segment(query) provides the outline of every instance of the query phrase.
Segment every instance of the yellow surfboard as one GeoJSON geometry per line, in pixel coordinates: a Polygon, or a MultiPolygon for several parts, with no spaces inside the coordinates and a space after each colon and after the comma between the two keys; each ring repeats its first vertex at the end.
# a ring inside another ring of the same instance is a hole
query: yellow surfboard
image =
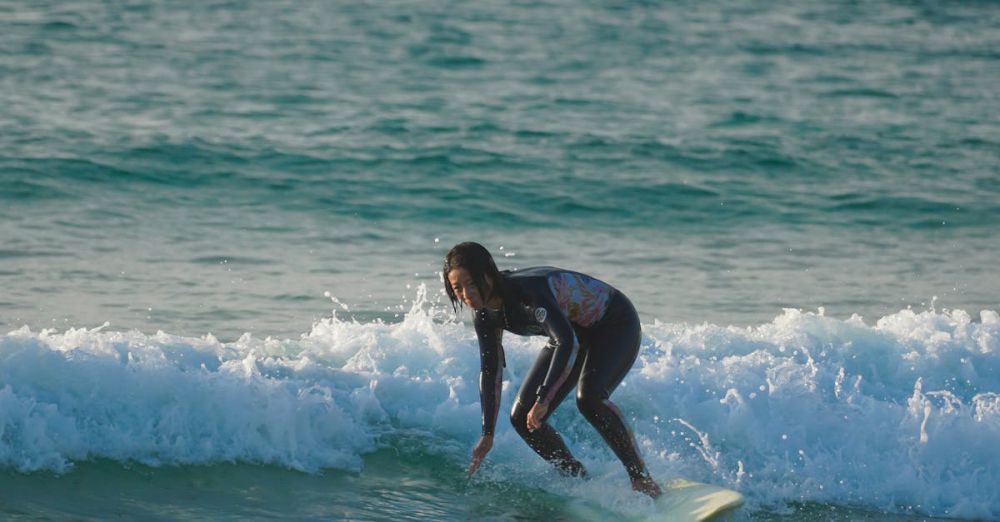
{"type": "Polygon", "coordinates": [[[655,501],[658,513],[645,519],[650,522],[666,521],[677,522],[701,522],[718,520],[735,511],[744,503],[743,497],[740,493],[717,486],[689,481],[684,479],[677,479],[666,485],[661,496],[655,501]]]}

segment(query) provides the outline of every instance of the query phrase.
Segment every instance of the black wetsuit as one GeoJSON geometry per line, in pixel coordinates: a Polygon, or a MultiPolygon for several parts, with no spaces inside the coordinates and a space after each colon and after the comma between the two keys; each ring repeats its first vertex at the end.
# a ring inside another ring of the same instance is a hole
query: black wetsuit
{"type": "Polygon", "coordinates": [[[549,404],[546,420],[576,385],[578,408],[587,420],[594,426],[625,466],[632,480],[648,476],[635,442],[622,414],[608,398],[631,368],[637,356],[641,335],[638,315],[626,296],[609,285],[580,273],[549,267],[539,267],[515,271],[502,271],[499,288],[504,308],[497,310],[482,309],[475,312],[475,327],[479,341],[481,357],[480,393],[483,416],[483,434],[493,435],[499,405],[504,358],[501,341],[502,329],[521,335],[546,335],[549,340],[522,384],[511,411],[511,421],[517,431],[534,451],[566,473],[576,475],[584,473],[583,467],[571,454],[557,431],[546,422],[538,429],[529,432],[526,424],[527,414],[538,398],[544,398],[549,404]]]}

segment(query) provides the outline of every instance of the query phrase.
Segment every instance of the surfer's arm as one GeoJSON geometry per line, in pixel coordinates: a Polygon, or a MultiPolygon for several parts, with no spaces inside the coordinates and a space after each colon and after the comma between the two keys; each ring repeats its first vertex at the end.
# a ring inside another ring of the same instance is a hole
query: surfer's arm
{"type": "Polygon", "coordinates": [[[500,404],[502,380],[502,369],[504,365],[502,342],[502,329],[497,327],[489,319],[487,312],[479,310],[475,317],[475,328],[480,350],[481,367],[479,388],[482,413],[482,435],[487,436],[493,436],[500,404]]]}
{"type": "Polygon", "coordinates": [[[546,404],[550,402],[556,392],[565,382],[573,368],[579,351],[579,341],[569,320],[562,312],[552,295],[547,295],[535,306],[535,317],[550,339],[549,344],[554,350],[548,371],[542,385],[537,390],[537,401],[546,404]]]}

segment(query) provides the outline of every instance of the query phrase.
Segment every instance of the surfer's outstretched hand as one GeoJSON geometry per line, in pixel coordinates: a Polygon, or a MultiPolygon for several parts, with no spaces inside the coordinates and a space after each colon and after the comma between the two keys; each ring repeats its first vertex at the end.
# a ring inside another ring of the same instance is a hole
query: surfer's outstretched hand
{"type": "Polygon", "coordinates": [[[467,476],[473,475],[480,466],[483,460],[492,447],[493,443],[493,435],[483,435],[479,440],[474,449],[473,448],[472,460],[467,471],[467,476]]]}

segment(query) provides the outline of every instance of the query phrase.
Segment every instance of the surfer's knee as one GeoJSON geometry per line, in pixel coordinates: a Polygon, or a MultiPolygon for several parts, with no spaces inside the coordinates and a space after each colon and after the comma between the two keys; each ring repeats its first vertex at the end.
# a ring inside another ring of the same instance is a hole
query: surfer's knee
{"type": "Polygon", "coordinates": [[[519,400],[515,400],[510,416],[510,420],[512,425],[517,432],[523,436],[528,433],[527,420],[528,408],[523,407],[523,406],[519,400]]]}
{"type": "Polygon", "coordinates": [[[581,389],[577,391],[576,399],[577,407],[583,416],[587,419],[592,422],[599,417],[601,409],[605,407],[603,401],[605,397],[601,394],[593,393],[588,393],[588,390],[581,389]]]}

